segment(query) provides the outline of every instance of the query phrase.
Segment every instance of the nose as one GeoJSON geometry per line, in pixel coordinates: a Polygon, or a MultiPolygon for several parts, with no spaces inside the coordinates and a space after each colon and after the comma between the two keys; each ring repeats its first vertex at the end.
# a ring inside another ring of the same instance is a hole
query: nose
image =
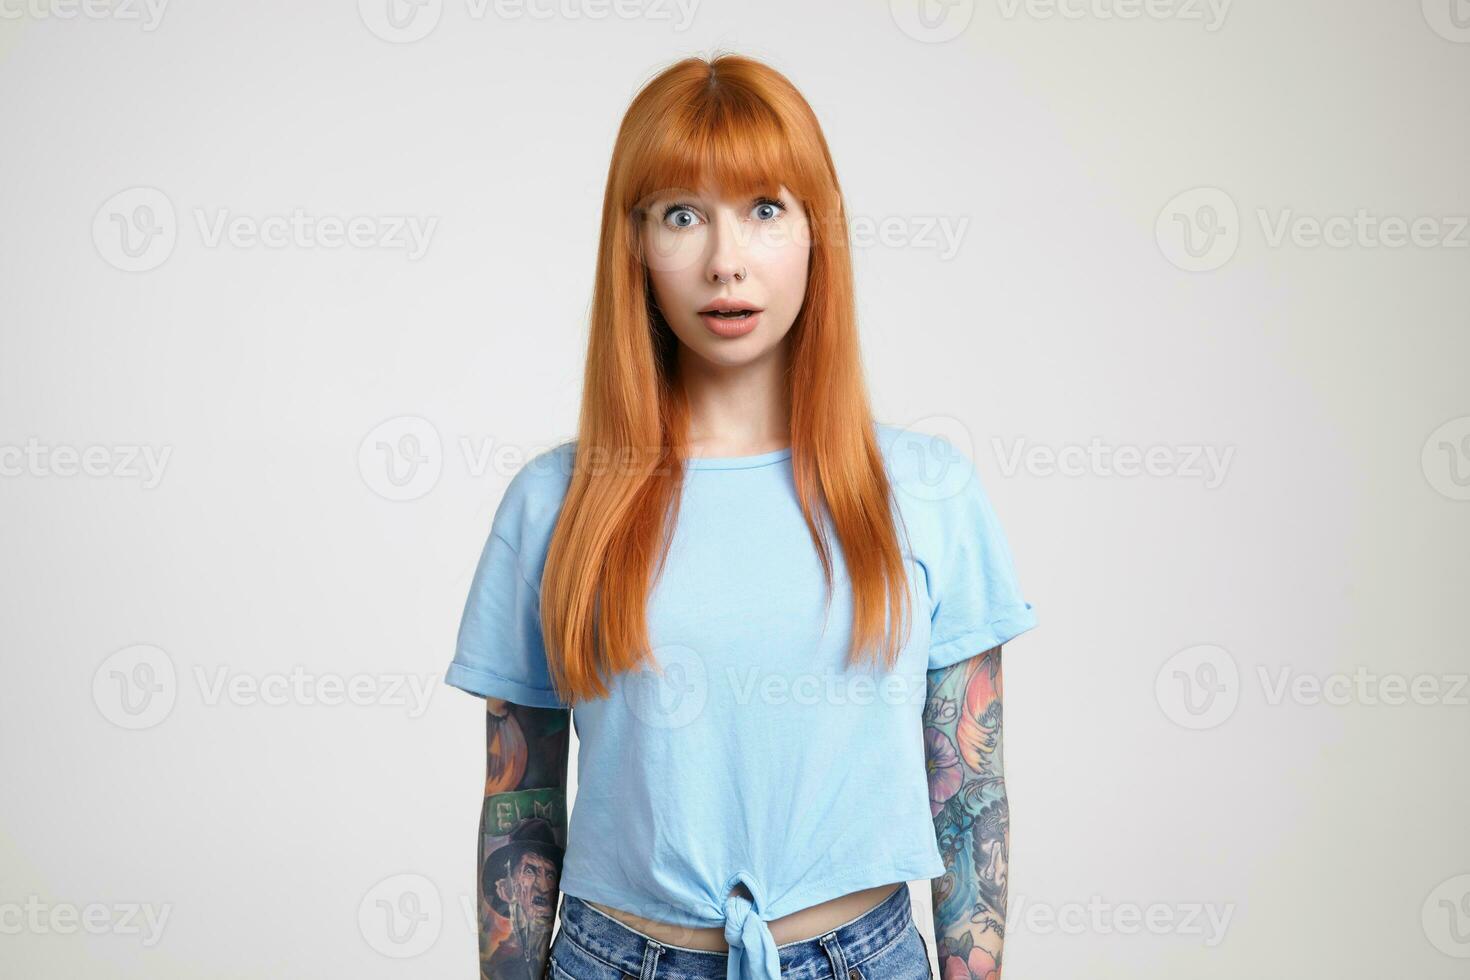
{"type": "Polygon", "coordinates": [[[706,278],[709,283],[717,284],[743,280],[747,274],[744,258],[744,251],[740,238],[738,223],[722,213],[712,223],[712,232],[706,270],[706,278]]]}

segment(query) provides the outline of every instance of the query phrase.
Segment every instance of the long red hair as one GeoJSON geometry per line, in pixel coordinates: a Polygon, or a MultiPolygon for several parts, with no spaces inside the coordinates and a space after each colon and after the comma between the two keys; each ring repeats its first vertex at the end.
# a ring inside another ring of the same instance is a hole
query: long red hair
{"type": "Polygon", "coordinates": [[[782,183],[801,200],[812,230],[805,301],[786,338],[790,351],[787,398],[795,489],[824,572],[830,609],[833,575],[828,526],[840,542],[853,596],[851,663],[880,642],[882,663],[891,668],[909,628],[909,593],[890,487],[876,439],[860,357],[846,214],[831,155],[814,112],[787,78],[761,62],[735,54],[681,59],[649,80],[634,98],[618,131],[605,189],[574,469],[549,548],[541,585],[542,628],[553,683],[568,702],[608,695],[607,677],[642,665],[650,652],[645,611],[676,523],[687,447],[688,405],[676,368],[677,339],[657,314],[640,249],[641,203],[663,189],[700,187],[705,179],[729,195],[776,195],[782,183]]]}

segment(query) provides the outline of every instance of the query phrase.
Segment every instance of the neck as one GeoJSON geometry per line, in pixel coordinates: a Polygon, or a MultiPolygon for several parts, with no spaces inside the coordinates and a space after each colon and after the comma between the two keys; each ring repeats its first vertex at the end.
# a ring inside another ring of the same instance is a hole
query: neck
{"type": "Polygon", "coordinates": [[[784,341],[764,356],[751,362],[731,366],[715,364],[692,355],[681,345],[678,360],[680,381],[688,407],[687,449],[706,455],[746,455],[784,448],[790,444],[790,418],[787,373],[789,361],[788,344],[784,341]]]}

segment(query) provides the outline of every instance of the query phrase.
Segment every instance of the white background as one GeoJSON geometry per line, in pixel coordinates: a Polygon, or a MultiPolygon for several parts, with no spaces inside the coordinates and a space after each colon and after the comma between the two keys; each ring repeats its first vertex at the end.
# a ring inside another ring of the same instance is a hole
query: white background
{"type": "Polygon", "coordinates": [[[382,1],[173,3],[161,11],[4,0],[0,29],[0,586],[0,974],[33,977],[469,977],[474,968],[474,852],[484,759],[481,703],[441,684],[473,566],[501,491],[522,459],[574,435],[595,245],[608,156],[620,117],[641,82],[678,57],[727,49],[767,59],[805,92],[826,130],[853,220],[864,356],[879,417],[965,437],[1005,527],[1041,626],[1005,649],[1006,769],[1013,821],[1006,978],[1463,977],[1470,966],[1469,695],[1464,603],[1470,585],[1470,252],[1468,248],[1470,38],[1445,3],[1304,2],[1019,5],[993,0],[916,10],[909,2],[636,4],[480,8],[463,0],[429,3],[394,36],[382,1]],[[364,216],[382,234],[396,215],[434,224],[422,256],[391,246],[211,241],[216,219],[258,224],[299,210],[313,221],[364,216]],[[175,230],[130,260],[122,251],[117,218],[175,230]],[[1420,244],[1385,246],[1373,222],[1428,220],[1420,244]],[[1311,243],[1311,225],[1363,212],[1341,247],[1311,243]],[[1165,446],[1154,473],[1120,474],[1106,460],[1165,446]],[[1338,704],[1275,684],[1341,675],[1338,704]],[[367,685],[364,704],[323,704],[334,681],[367,685]],[[252,693],[300,671],[306,681],[273,704],[252,693]],[[1438,695],[1395,705],[1384,674],[1438,695]],[[418,926],[395,931],[382,906],[409,911],[420,900],[418,926]],[[118,679],[154,687],[149,718],[118,679]],[[90,472],[71,472],[65,452],[94,448],[90,472]],[[153,937],[128,905],[168,915],[153,937]],[[1229,463],[1214,475],[1190,457],[1208,450],[1229,463]],[[167,454],[153,477],[133,453],[167,454]]]}

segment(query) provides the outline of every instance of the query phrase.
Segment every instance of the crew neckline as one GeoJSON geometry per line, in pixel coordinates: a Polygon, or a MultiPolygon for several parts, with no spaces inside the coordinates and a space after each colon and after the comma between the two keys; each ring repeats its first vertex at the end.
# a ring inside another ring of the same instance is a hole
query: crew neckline
{"type": "Polygon", "coordinates": [[[793,449],[789,446],[781,449],[753,455],[726,457],[687,457],[683,464],[689,469],[743,469],[770,465],[789,458],[793,449]]]}

